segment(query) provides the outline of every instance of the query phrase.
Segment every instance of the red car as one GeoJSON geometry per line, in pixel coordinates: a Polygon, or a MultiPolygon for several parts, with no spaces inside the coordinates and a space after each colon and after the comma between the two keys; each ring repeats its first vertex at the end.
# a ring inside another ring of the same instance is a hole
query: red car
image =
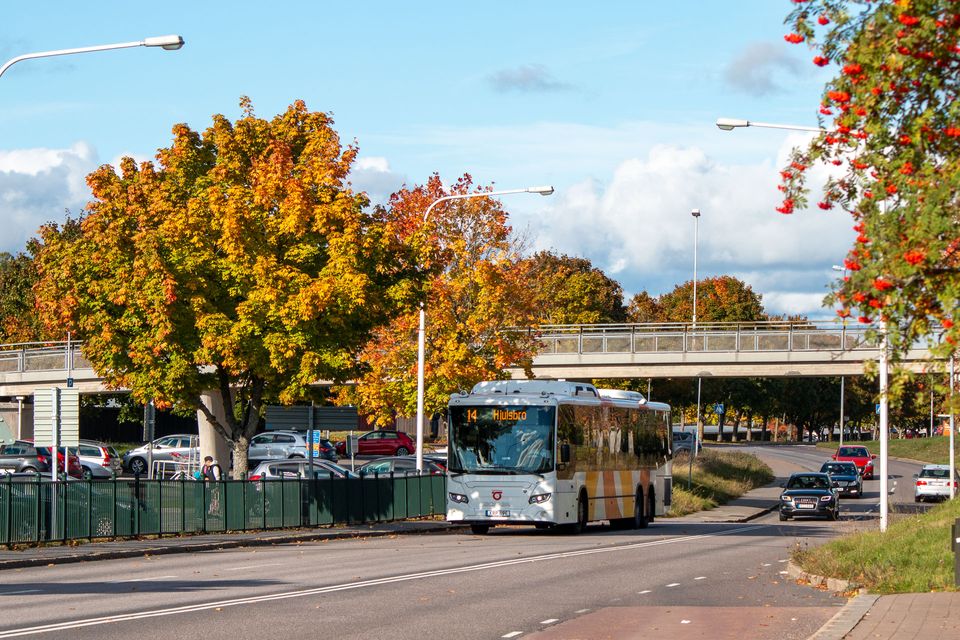
{"type": "Polygon", "coordinates": [[[878,456],[870,454],[866,447],[862,446],[843,446],[838,448],[837,452],[832,457],[833,460],[854,462],[864,479],[874,479],[874,468],[873,461],[878,456]]]}
{"type": "MultiPolygon", "coordinates": [[[[359,437],[356,455],[386,455],[395,456],[413,454],[416,449],[416,444],[406,433],[393,430],[379,430],[369,432],[359,437]]],[[[336,449],[339,456],[347,456],[345,442],[337,442],[336,449]]]]}

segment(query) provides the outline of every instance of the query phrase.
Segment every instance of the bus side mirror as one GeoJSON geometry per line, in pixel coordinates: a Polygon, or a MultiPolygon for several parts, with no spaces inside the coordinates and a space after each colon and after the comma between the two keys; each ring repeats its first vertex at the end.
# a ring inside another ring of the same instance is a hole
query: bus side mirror
{"type": "Polygon", "coordinates": [[[569,443],[564,443],[560,445],[560,463],[569,463],[571,458],[571,451],[569,443]]]}

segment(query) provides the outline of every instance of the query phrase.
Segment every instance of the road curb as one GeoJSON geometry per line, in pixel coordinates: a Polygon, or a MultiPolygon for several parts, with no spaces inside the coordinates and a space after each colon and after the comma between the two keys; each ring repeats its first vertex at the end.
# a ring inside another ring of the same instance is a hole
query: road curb
{"type": "Polygon", "coordinates": [[[876,602],[880,596],[872,594],[860,594],[849,600],[840,611],[836,614],[807,640],[841,640],[855,628],[876,602]]]}
{"type": "Polygon", "coordinates": [[[246,547],[266,546],[296,542],[311,542],[321,540],[336,540],[352,538],[364,538],[427,533],[449,530],[457,527],[444,523],[439,523],[435,526],[408,530],[375,529],[367,531],[353,529],[341,531],[319,531],[315,533],[284,534],[237,540],[224,540],[151,547],[143,547],[77,554],[65,556],[24,558],[9,560],[0,560],[0,571],[11,569],[137,557],[199,552],[246,547]]]}

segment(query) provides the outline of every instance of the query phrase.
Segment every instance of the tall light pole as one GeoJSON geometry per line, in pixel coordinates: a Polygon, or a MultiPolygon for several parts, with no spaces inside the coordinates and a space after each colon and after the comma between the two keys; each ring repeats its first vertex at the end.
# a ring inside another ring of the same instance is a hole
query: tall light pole
{"type": "MultiPolygon", "coordinates": [[[[417,386],[416,444],[416,468],[418,472],[423,470],[423,434],[424,400],[425,338],[425,303],[421,301],[419,311],[417,386]]],[[[546,196],[555,192],[552,186],[527,187],[526,188],[452,195],[439,198],[430,204],[424,213],[422,222],[425,224],[433,208],[443,202],[482,197],[490,197],[521,193],[534,193],[546,196]]]]}
{"type": "MultiPolygon", "coordinates": [[[[888,358],[887,326],[882,326],[881,331],[881,351],[879,360],[880,376],[880,395],[879,399],[880,409],[880,494],[880,531],[886,531],[888,518],[888,497],[887,493],[888,479],[888,407],[889,403],[888,394],[888,358]]],[[[736,128],[751,127],[781,129],[795,131],[802,131],[818,133],[825,133],[827,129],[799,125],[777,124],[754,122],[744,119],[718,118],[716,122],[717,127],[725,131],[730,131],[736,128]]]]}
{"type": "MultiPolygon", "coordinates": [[[[841,375],[840,378],[840,416],[839,421],[840,432],[839,447],[843,447],[844,429],[844,410],[845,390],[844,388],[845,376],[841,375]]],[[[834,265],[830,268],[835,271],[841,272],[846,279],[846,268],[838,265],[834,265]]],[[[842,318],[842,323],[845,329],[846,318],[842,318]]],[[[845,332],[841,339],[845,341],[845,332]]]]}
{"type": "MultiPolygon", "coordinates": [[[[699,227],[699,220],[701,213],[699,209],[692,209],[691,214],[695,222],[694,253],[693,278],[693,303],[692,326],[694,333],[694,340],[697,320],[697,284],[698,280],[697,267],[697,259],[699,227]]],[[[701,423],[701,392],[702,378],[698,375],[697,384],[697,405],[696,426],[697,432],[689,454],[688,483],[688,489],[692,489],[692,462],[695,455],[698,443],[702,441],[703,433],[703,429],[701,423]]]]}
{"type": "Polygon", "coordinates": [[[57,50],[24,54],[11,59],[0,67],[0,77],[10,67],[18,62],[31,59],[86,53],[134,47],[159,47],[166,50],[176,50],[181,48],[185,42],[180,35],[168,35],[166,36],[150,37],[139,41],[57,50]]]}

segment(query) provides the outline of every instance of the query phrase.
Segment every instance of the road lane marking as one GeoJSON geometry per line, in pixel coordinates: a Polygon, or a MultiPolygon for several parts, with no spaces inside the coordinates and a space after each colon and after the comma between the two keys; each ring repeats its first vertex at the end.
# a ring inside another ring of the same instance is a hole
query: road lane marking
{"type": "Polygon", "coordinates": [[[500,637],[504,638],[512,638],[520,635],[524,632],[520,631],[515,631],[508,633],[500,637]]]}
{"type": "Polygon", "coordinates": [[[667,584],[666,587],[670,588],[675,587],[680,585],[680,583],[669,583],[671,584],[667,584]]]}
{"type": "Polygon", "coordinates": [[[37,593],[43,591],[40,589],[23,589],[25,590],[10,591],[0,592],[0,595],[11,595],[33,593],[37,593]]]}
{"type": "Polygon", "coordinates": [[[547,625],[552,624],[559,621],[559,619],[546,619],[548,620],[541,621],[540,624],[543,625],[547,625]]]}
{"type": "Polygon", "coordinates": [[[651,590],[645,590],[638,592],[639,595],[643,595],[646,594],[651,593],[651,590]]]}
{"type": "Polygon", "coordinates": [[[222,569],[225,571],[235,571],[266,567],[275,566],[280,566],[282,563],[266,563],[264,564],[247,565],[245,566],[237,567],[222,569]]]}
{"type": "Polygon", "coordinates": [[[585,609],[581,609],[574,612],[576,614],[582,614],[590,611],[592,609],[587,608],[585,609]]]}
{"type": "Polygon", "coordinates": [[[554,553],[430,571],[360,581],[307,589],[188,605],[76,620],[37,626],[11,629],[0,632],[0,639],[135,620],[173,615],[317,595],[424,579],[568,558],[640,549],[731,535],[770,527],[767,525],[751,525],[713,533],[656,540],[606,547],[554,553]]]}
{"type": "Polygon", "coordinates": [[[760,566],[767,567],[771,566],[771,563],[762,563],[762,565],[760,566]]]}
{"type": "Polygon", "coordinates": [[[706,578],[706,576],[698,576],[700,577],[696,577],[693,579],[697,581],[701,580],[705,580],[706,578]]]}
{"type": "Polygon", "coordinates": [[[158,580],[176,578],[176,575],[167,575],[161,576],[142,578],[128,579],[126,580],[110,581],[107,583],[113,584],[117,584],[137,582],[153,581],[158,580]]]}

